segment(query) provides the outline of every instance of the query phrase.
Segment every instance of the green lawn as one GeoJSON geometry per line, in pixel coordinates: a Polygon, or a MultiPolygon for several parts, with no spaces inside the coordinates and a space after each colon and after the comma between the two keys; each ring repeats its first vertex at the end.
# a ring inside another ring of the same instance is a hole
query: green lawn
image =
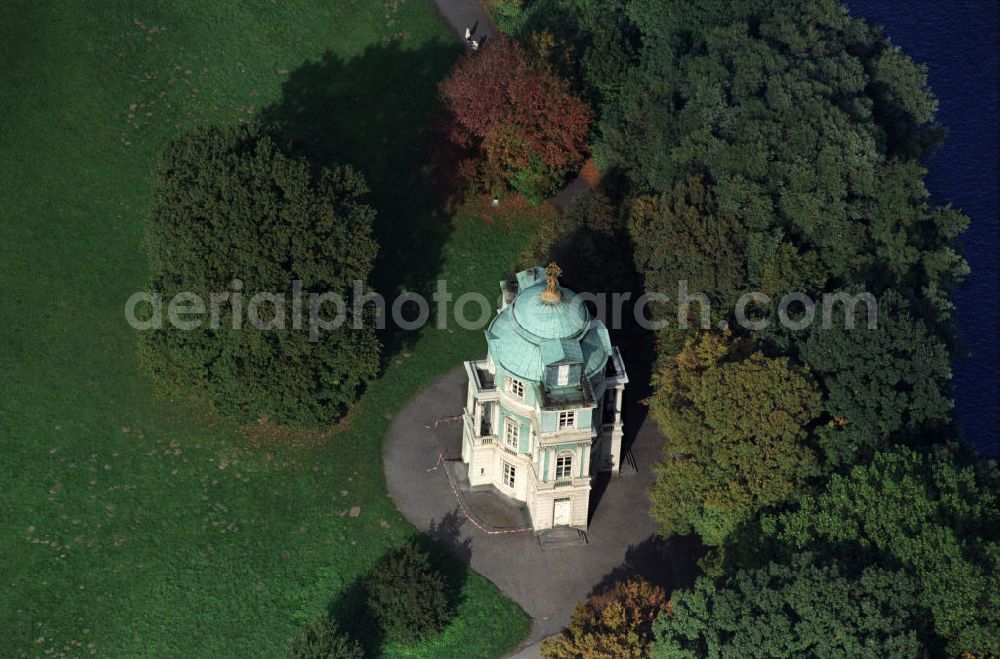
{"type": "MultiPolygon", "coordinates": [[[[424,289],[441,273],[455,291],[480,290],[494,296],[498,277],[510,267],[526,240],[526,229],[452,220],[434,207],[421,166],[435,84],[458,52],[431,7],[421,0],[344,0],[288,3],[261,0],[221,3],[68,0],[60,3],[6,2],[0,10],[0,200],[0,290],[4,291],[0,329],[0,437],[4,452],[0,513],[0,639],[5,654],[277,656],[300,626],[343,596],[383,553],[414,533],[386,496],[379,449],[389,418],[415,391],[456,363],[484,349],[481,332],[433,331],[394,340],[386,371],[336,433],[282,435],[238,427],[207,415],[196,401],[158,400],[136,365],[136,335],[124,322],[124,302],[146,279],[142,241],[150,174],[164,140],[199,123],[247,120],[260,113],[306,142],[317,160],[352,162],[369,177],[382,250],[374,282],[384,291],[424,289]],[[343,514],[356,505],[358,517],[343,514]]],[[[456,618],[441,639],[422,648],[382,648],[389,655],[496,656],[516,645],[530,628],[527,616],[479,575],[467,574],[456,618]]]]}

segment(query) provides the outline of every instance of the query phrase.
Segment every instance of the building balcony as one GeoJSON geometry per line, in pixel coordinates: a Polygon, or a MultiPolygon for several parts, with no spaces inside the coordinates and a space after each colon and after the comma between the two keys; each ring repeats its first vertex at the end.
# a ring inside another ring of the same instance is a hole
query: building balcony
{"type": "Polygon", "coordinates": [[[465,436],[471,441],[474,446],[482,446],[495,444],[497,441],[497,436],[488,431],[489,427],[489,423],[483,423],[479,433],[475,432],[474,425],[474,420],[471,414],[467,411],[463,414],[464,432],[465,436]]]}
{"type": "Polygon", "coordinates": [[[549,447],[562,444],[581,444],[588,446],[592,443],[595,437],[595,431],[589,426],[584,428],[565,428],[555,431],[538,433],[537,438],[539,447],[549,447]]]}
{"type": "Polygon", "coordinates": [[[613,346],[612,353],[607,362],[604,375],[608,387],[613,387],[627,384],[629,380],[624,367],[624,363],[618,346],[613,346]]]}
{"type": "Polygon", "coordinates": [[[589,486],[591,479],[589,475],[581,477],[544,481],[539,480],[533,467],[527,470],[530,484],[534,487],[536,491],[555,491],[583,486],[589,486]]]}
{"type": "Polygon", "coordinates": [[[486,360],[471,360],[465,362],[466,371],[473,389],[473,395],[478,399],[492,400],[498,398],[498,392],[494,378],[494,374],[488,370],[486,360]]]}

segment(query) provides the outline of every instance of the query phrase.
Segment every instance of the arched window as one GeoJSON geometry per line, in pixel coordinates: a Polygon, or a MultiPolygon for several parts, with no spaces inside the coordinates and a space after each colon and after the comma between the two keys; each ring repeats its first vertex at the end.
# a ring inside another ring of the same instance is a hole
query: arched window
{"type": "Polygon", "coordinates": [[[572,478],[572,471],[573,455],[569,452],[564,452],[557,455],[555,474],[557,480],[568,479],[572,478]]]}

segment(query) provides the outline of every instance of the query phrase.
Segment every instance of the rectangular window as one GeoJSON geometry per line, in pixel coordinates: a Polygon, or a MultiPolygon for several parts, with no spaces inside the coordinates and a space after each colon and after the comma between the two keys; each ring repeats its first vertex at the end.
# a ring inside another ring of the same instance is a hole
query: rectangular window
{"type": "Polygon", "coordinates": [[[558,429],[562,429],[575,427],[575,411],[563,411],[559,413],[558,429]]]}
{"type": "Polygon", "coordinates": [[[503,482],[505,486],[512,488],[515,486],[515,481],[516,471],[515,467],[503,461],[503,482]]]}
{"type": "Polygon", "coordinates": [[[505,420],[505,427],[504,438],[506,445],[516,451],[519,449],[519,439],[520,425],[514,420],[508,417],[505,420]]]}
{"type": "Polygon", "coordinates": [[[570,369],[569,365],[561,365],[557,367],[557,386],[565,386],[569,384],[569,373],[570,369]]]}
{"type": "Polygon", "coordinates": [[[524,387],[523,382],[520,381],[508,376],[506,379],[507,391],[513,395],[520,398],[524,398],[524,387]]]}
{"type": "Polygon", "coordinates": [[[567,479],[572,477],[572,461],[573,459],[571,455],[562,455],[557,458],[556,465],[556,479],[567,479]]]}

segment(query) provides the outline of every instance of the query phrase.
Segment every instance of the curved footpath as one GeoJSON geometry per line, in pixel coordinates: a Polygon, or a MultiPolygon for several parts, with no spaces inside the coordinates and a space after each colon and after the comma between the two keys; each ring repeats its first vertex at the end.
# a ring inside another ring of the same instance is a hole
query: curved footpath
{"type": "Polygon", "coordinates": [[[652,464],[661,451],[662,438],[650,419],[643,422],[636,433],[626,432],[626,440],[634,436],[631,453],[638,470],[611,480],[605,489],[595,487],[590,498],[598,500],[588,531],[588,544],[543,551],[532,531],[488,536],[464,516],[439,457],[443,454],[452,459],[460,457],[462,423],[440,423],[434,428],[436,420],[462,414],[467,382],[464,367],[457,367],[415,395],[393,419],[382,451],[388,491],[399,510],[412,524],[450,550],[478,572],[491,580],[533,618],[533,628],[521,649],[535,654],[539,640],[562,630],[576,604],[594,591],[601,591],[617,580],[638,574],[668,589],[687,582],[693,573],[694,547],[678,543],[671,545],[655,535],[656,526],[648,512],[648,487],[653,482],[652,464]]]}

